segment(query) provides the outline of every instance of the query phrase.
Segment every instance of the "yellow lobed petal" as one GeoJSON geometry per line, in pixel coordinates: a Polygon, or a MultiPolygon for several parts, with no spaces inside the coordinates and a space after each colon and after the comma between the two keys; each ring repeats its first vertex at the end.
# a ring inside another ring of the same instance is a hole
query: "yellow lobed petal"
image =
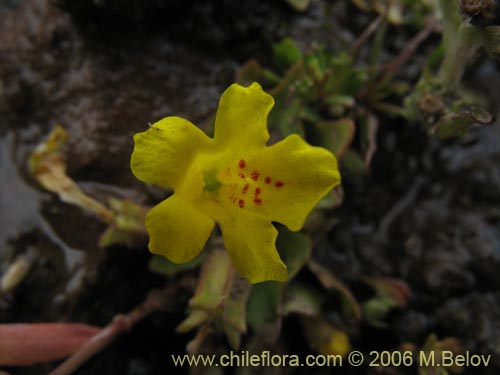
{"type": "Polygon", "coordinates": [[[195,258],[204,247],[213,229],[215,224],[213,219],[194,208],[189,202],[176,194],[154,207],[146,216],[146,228],[150,237],[149,248],[152,253],[163,255],[171,261],[175,263],[183,263],[188,262],[195,258]]]}
{"type": "Polygon", "coordinates": [[[285,139],[267,148],[263,152],[249,157],[245,162],[245,177],[240,184],[250,182],[250,186],[245,194],[238,191],[237,199],[243,199],[245,204],[243,209],[253,213],[284,224],[291,230],[295,231],[300,229],[313,208],[332,188],[340,183],[340,176],[336,159],[332,153],[325,149],[311,146],[297,135],[293,134],[285,139]]]}
{"type": "Polygon", "coordinates": [[[149,250],[178,263],[191,261],[203,248],[214,226],[214,221],[219,222],[227,250],[234,265],[241,275],[254,283],[269,280],[285,281],[287,277],[287,267],[281,260],[275,246],[277,232],[270,221],[277,221],[286,225],[292,230],[300,230],[307,216],[321,198],[341,181],[335,157],[327,150],[309,145],[297,135],[292,135],[270,147],[264,146],[269,138],[266,121],[269,112],[274,104],[273,98],[262,90],[260,84],[254,83],[248,87],[232,85],[222,95],[217,113],[214,140],[207,137],[202,131],[186,120],[176,117],[168,117],[153,125],[148,131],[137,134],[134,138],[136,144],[131,162],[132,171],[139,179],[164,187],[175,188],[175,194],[151,210],[146,219],[146,227],[150,236],[149,250]]]}
{"type": "Polygon", "coordinates": [[[275,245],[277,235],[277,231],[269,220],[243,212],[239,212],[234,216],[228,216],[219,223],[221,228],[224,242],[230,258],[237,271],[252,283],[256,283],[269,280],[285,281],[287,277],[287,268],[280,258],[275,245]]]}
{"type": "Polygon", "coordinates": [[[230,147],[233,151],[246,152],[263,149],[269,138],[269,133],[267,127],[267,116],[274,105],[274,101],[273,97],[266,93],[258,83],[254,82],[249,87],[244,87],[237,84],[233,84],[222,94],[216,116],[214,139],[217,145],[224,147],[230,147]]]}
{"type": "Polygon", "coordinates": [[[131,169],[135,176],[140,180],[166,188],[174,188],[179,185],[197,152],[209,146],[211,139],[202,131],[190,122],[178,117],[167,117],[152,125],[147,131],[135,134],[134,138],[135,146],[131,158],[131,169]]]}

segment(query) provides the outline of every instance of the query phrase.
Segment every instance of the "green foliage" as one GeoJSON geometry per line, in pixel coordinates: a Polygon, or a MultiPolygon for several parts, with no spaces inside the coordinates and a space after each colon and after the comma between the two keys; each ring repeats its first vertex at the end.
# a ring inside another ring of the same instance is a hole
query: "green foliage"
{"type": "Polygon", "coordinates": [[[162,256],[157,255],[153,255],[151,259],[149,264],[149,268],[152,272],[157,273],[169,278],[174,276],[180,273],[195,269],[199,267],[204,261],[206,257],[206,252],[202,252],[200,255],[190,262],[179,264],[174,263],[162,256]]]}
{"type": "Polygon", "coordinates": [[[237,78],[238,82],[247,83],[251,80],[257,80],[268,86],[272,86],[271,93],[275,99],[276,105],[269,118],[269,127],[283,136],[296,133],[306,137],[311,143],[327,148],[336,155],[344,169],[356,174],[361,174],[366,172],[376,147],[376,136],[378,125],[378,113],[387,113],[391,115],[400,115],[403,110],[397,106],[385,102],[395,95],[400,95],[406,91],[406,87],[390,77],[380,77],[376,69],[370,66],[358,67],[353,57],[346,53],[332,53],[323,46],[319,45],[302,54],[296,44],[288,37],[273,47],[275,71],[264,68],[255,61],[250,61],[242,67],[237,78]],[[357,136],[360,140],[360,146],[354,147],[353,142],[357,136]]]}
{"type": "Polygon", "coordinates": [[[499,50],[500,40],[497,26],[483,27],[477,27],[469,23],[469,19],[461,17],[458,6],[455,1],[439,0],[439,7],[443,23],[443,35],[441,48],[437,49],[436,54],[430,56],[427,66],[424,70],[414,91],[407,98],[405,102],[409,119],[420,122],[432,133],[443,139],[464,136],[472,126],[492,124],[494,117],[485,110],[477,107],[478,103],[477,95],[470,95],[459,85],[465,70],[477,54],[478,50],[483,47],[495,56],[499,50]],[[438,68],[436,62],[442,54],[442,62],[438,68]]]}
{"type": "Polygon", "coordinates": [[[251,288],[250,284],[236,273],[225,251],[215,248],[203,264],[200,278],[194,295],[189,302],[190,312],[188,316],[177,328],[177,332],[186,332],[198,327],[201,327],[197,335],[188,346],[188,351],[195,352],[206,337],[207,328],[214,326],[220,327],[225,333],[232,347],[237,350],[240,345],[241,336],[247,329],[246,305],[251,288]]]}

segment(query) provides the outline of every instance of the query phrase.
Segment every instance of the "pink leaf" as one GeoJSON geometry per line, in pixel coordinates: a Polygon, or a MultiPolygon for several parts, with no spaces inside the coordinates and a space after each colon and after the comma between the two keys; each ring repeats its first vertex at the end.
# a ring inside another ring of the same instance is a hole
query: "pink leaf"
{"type": "Polygon", "coordinates": [[[100,331],[100,328],[78,323],[34,323],[32,324],[0,324],[0,365],[17,366],[23,366],[43,362],[48,362],[63,358],[73,353],[89,339],[100,331]]]}

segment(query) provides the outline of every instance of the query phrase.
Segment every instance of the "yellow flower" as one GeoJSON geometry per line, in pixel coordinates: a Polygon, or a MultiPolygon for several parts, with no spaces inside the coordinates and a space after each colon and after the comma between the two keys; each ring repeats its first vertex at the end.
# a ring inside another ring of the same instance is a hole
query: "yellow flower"
{"type": "Polygon", "coordinates": [[[295,232],[302,227],[307,216],[321,198],[341,181],[335,157],[327,150],[311,146],[294,134],[271,146],[265,147],[268,140],[267,117],[274,104],[273,98],[262,90],[258,82],[246,87],[233,84],[221,96],[215,122],[215,133],[212,139],[187,120],[177,117],[167,117],[151,126],[149,130],[134,135],[135,147],[131,159],[131,169],[138,179],[161,187],[174,189],[173,195],[153,208],[146,216],[146,227],[150,237],[149,248],[151,252],[162,255],[176,263],[188,262],[197,256],[207,242],[216,222],[220,227],[225,245],[232,262],[239,273],[253,283],[269,280],[285,281],[287,277],[286,265],[281,260],[275,246],[277,232],[271,221],[281,222],[295,232]]]}

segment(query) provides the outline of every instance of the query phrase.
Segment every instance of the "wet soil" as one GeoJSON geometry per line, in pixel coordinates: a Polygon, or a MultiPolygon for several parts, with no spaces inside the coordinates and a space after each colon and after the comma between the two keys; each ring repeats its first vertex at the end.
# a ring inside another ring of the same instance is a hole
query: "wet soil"
{"type": "MultiPolygon", "coordinates": [[[[61,123],[70,133],[67,150],[69,174],[89,190],[119,189],[121,195],[149,205],[159,201],[165,193],[136,181],[129,169],[133,133],[146,129],[148,124],[173,113],[208,129],[221,92],[232,82],[239,66],[251,57],[266,63],[270,58],[270,45],[289,34],[304,48],[316,40],[333,48],[354,38],[373,19],[343,3],[315,2],[306,13],[295,13],[285,2],[187,1],[89,1],[11,0],[0,3],[0,272],[20,253],[35,251],[38,257],[30,274],[11,296],[0,301],[0,322],[76,321],[105,326],[118,313],[129,311],[143,300],[148,291],[165,283],[165,279],[148,271],[149,254],[146,248],[123,248],[97,249],[96,242],[103,228],[93,217],[60,202],[57,197],[41,190],[26,169],[26,158],[52,127],[61,123]],[[87,265],[80,289],[68,293],[67,284],[71,278],[62,255],[77,248],[87,265]]],[[[392,276],[406,281],[413,292],[407,309],[395,310],[389,315],[387,328],[361,327],[357,347],[368,350],[391,349],[403,341],[421,344],[431,332],[441,337],[457,337],[467,349],[478,354],[493,354],[491,366],[474,370],[474,374],[497,374],[500,368],[500,125],[474,131],[466,140],[443,142],[428,136],[420,126],[389,118],[383,120],[378,136],[378,149],[368,176],[344,179],[345,202],[333,213],[338,220],[326,239],[319,242],[314,255],[354,289],[362,276],[392,276]]],[[[152,315],[84,366],[76,374],[159,374],[173,372],[169,354],[182,353],[191,336],[173,333],[183,317],[189,295],[179,295],[177,310],[152,315]]],[[[476,69],[487,94],[495,97],[500,70],[493,60],[476,69]]],[[[296,320],[285,320],[283,346],[299,351],[309,350],[295,333],[296,320]]],[[[54,364],[6,370],[16,374],[45,374],[54,364]]],[[[398,35],[392,43],[399,46],[406,35],[398,35]]]]}

